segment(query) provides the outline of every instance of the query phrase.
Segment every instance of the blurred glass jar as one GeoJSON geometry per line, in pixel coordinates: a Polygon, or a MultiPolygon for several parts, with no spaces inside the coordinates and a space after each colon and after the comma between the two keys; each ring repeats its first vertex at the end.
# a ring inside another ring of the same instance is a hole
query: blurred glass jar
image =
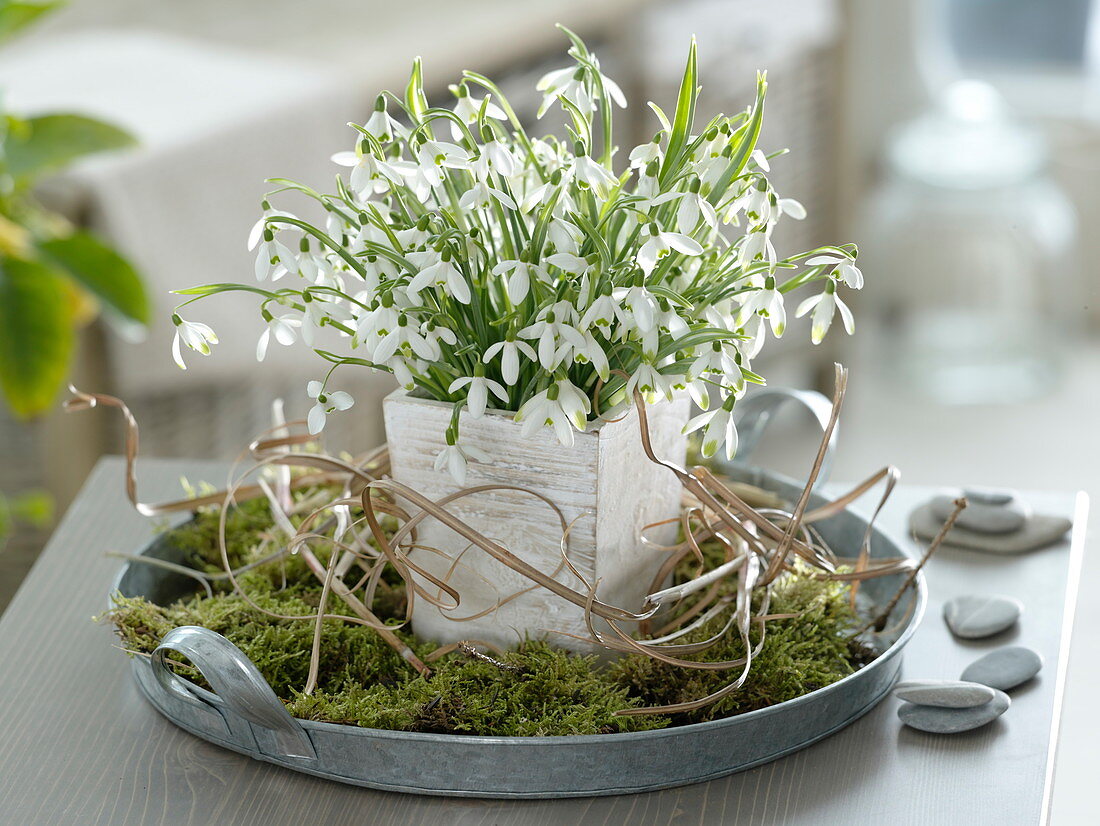
{"type": "Polygon", "coordinates": [[[1081,313],[1073,262],[1076,241],[1076,220],[1070,201],[1044,173],[1048,156],[1042,136],[1011,118],[996,90],[981,81],[960,81],[948,87],[936,109],[902,126],[888,144],[888,175],[869,199],[860,225],[861,267],[876,277],[867,297],[883,324],[891,375],[908,388],[947,403],[1014,402],[1044,393],[1057,379],[1060,361],[1081,313]]]}

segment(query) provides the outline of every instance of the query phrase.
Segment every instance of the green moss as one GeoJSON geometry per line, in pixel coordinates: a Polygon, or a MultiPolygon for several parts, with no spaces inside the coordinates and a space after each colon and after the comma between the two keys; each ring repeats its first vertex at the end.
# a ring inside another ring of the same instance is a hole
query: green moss
{"type": "MultiPolygon", "coordinates": [[[[848,588],[843,583],[818,581],[805,576],[789,575],[777,582],[768,611],[775,614],[794,613],[796,618],[769,620],[763,648],[753,660],[747,682],[731,696],[697,711],[671,717],[674,724],[699,722],[759,709],[797,697],[841,679],[855,670],[849,636],[855,618],[847,600],[848,588]]],[[[609,677],[649,705],[664,705],[690,701],[709,695],[735,679],[740,670],[702,670],[672,666],[638,654],[621,659],[609,666],[609,677]]],[[[742,658],[746,650],[737,632],[731,632],[701,655],[685,658],[713,662],[742,658]]],[[[683,638],[683,642],[703,641],[720,631],[726,617],[718,617],[683,638]]],[[[749,637],[754,647],[759,641],[760,632],[755,626],[749,637]]]]}
{"type": "MultiPolygon", "coordinates": [[[[301,693],[307,679],[315,622],[277,619],[263,612],[300,617],[315,614],[321,586],[297,556],[264,564],[241,575],[239,581],[255,607],[224,587],[211,598],[198,595],[169,606],[158,606],[141,599],[117,598],[110,616],[127,651],[149,654],[168,630],[181,625],[201,625],[225,635],[251,659],[293,715],[302,718],[369,727],[412,731],[521,736],[588,734],[650,729],[726,716],[783,702],[851,674],[862,653],[849,650],[846,633],[853,625],[846,586],[791,574],[776,584],[769,612],[799,614],[796,618],[769,621],[766,639],[745,686],[722,702],[685,716],[614,716],[617,710],[699,699],[736,678],[737,670],[710,671],[672,667],[643,656],[627,656],[603,668],[594,658],[574,655],[534,640],[500,657],[500,666],[455,652],[432,663],[432,675],[422,678],[370,628],[332,619],[323,624],[318,688],[309,696],[301,693]]],[[[259,537],[271,526],[265,501],[246,503],[228,515],[230,562],[241,566],[265,552],[259,537]]],[[[206,572],[222,570],[217,542],[218,514],[208,511],[172,533],[172,541],[185,552],[186,563],[206,572]]],[[[380,617],[393,619],[403,612],[404,588],[392,575],[380,588],[373,607],[380,617]]],[[[701,656],[710,661],[742,657],[742,642],[732,632],[701,656]]],[[[399,630],[397,634],[423,658],[435,647],[399,630]]],[[[719,630],[721,618],[692,633],[685,641],[704,639],[719,630]]],[[[333,596],[326,607],[330,614],[348,614],[342,602],[333,596]]],[[[201,675],[179,662],[180,672],[202,684],[201,675]]],[[[676,578],[690,578],[694,563],[685,561],[676,578]]],[[[323,563],[329,551],[318,542],[312,548],[323,563]]],[[[708,558],[721,551],[705,547],[708,558]]],[[[349,584],[361,573],[349,574],[349,584]]]]}

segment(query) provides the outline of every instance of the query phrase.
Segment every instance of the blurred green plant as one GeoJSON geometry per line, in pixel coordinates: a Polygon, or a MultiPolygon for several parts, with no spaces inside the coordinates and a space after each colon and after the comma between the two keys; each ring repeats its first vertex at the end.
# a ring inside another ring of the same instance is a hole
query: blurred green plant
{"type": "Polygon", "coordinates": [[[0,492],[0,551],[4,548],[7,541],[14,532],[17,522],[36,528],[46,528],[52,523],[54,514],[54,498],[47,492],[36,488],[8,498],[0,492]]]}
{"type": "MultiPolygon", "coordinates": [[[[16,417],[27,418],[49,409],[67,376],[77,331],[102,309],[108,320],[125,328],[148,323],[149,309],[143,283],[132,265],[103,241],[43,207],[34,196],[35,184],[44,176],[55,173],[87,154],[130,147],[136,142],[129,133],[113,125],[81,115],[60,113],[23,117],[6,112],[0,104],[0,390],[16,417]]],[[[12,2],[0,0],[0,44],[62,4],[58,2],[12,2]]]]}

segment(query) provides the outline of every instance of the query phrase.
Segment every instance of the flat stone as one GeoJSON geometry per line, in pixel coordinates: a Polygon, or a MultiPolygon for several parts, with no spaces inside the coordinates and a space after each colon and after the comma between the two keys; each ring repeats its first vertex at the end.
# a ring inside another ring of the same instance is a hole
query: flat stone
{"type": "Polygon", "coordinates": [[[1042,669],[1043,659],[1038,652],[1023,646],[1007,646],[995,650],[975,661],[962,672],[961,680],[980,683],[1002,691],[1007,691],[1032,679],[1042,669]]]}
{"type": "Polygon", "coordinates": [[[968,708],[985,704],[995,698],[995,690],[983,684],[961,681],[928,680],[900,682],[895,688],[894,693],[898,698],[918,705],[948,708],[968,708]]]}
{"type": "MultiPolygon", "coordinates": [[[[1033,514],[1027,518],[1023,527],[1014,533],[992,534],[969,530],[956,524],[946,536],[944,545],[998,554],[1018,554],[1045,547],[1061,540],[1072,526],[1072,521],[1066,518],[1039,514],[1033,514]]],[[[945,520],[936,516],[930,502],[916,508],[910,516],[910,528],[917,537],[927,542],[931,541],[939,532],[945,520]]]]}
{"type": "Polygon", "coordinates": [[[898,708],[898,717],[905,725],[922,731],[939,734],[952,734],[972,730],[988,724],[1003,714],[1011,704],[1010,698],[1003,691],[995,691],[992,699],[981,705],[964,708],[946,708],[905,703],[898,708]]]}
{"type": "MultiPolygon", "coordinates": [[[[1025,525],[1030,510],[1011,491],[998,491],[983,489],[966,489],[962,493],[968,500],[968,507],[959,514],[955,524],[962,528],[984,534],[1006,534],[1018,531],[1025,525]]],[[[943,495],[932,498],[931,504],[935,517],[942,523],[953,512],[956,496],[943,495]]]]}
{"type": "Polygon", "coordinates": [[[1022,604],[1014,599],[998,596],[963,595],[950,600],[944,605],[944,618],[948,626],[956,636],[966,639],[980,639],[994,635],[1014,625],[1019,618],[1022,611],[1022,604]]]}

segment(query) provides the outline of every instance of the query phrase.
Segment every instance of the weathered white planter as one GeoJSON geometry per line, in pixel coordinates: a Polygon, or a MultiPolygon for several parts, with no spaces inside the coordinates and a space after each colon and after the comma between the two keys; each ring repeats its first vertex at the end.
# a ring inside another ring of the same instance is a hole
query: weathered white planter
{"type": "MultiPolygon", "coordinates": [[[[637,610],[666,554],[640,543],[641,527],[677,516],[682,488],[673,474],[649,461],[642,450],[636,412],[577,435],[573,447],[563,447],[548,428],[525,440],[510,413],[489,411],[479,420],[462,413],[461,441],[489,453],[492,463],[470,463],[465,487],[496,484],[522,486],[544,495],[559,507],[568,523],[576,520],[569,534],[569,560],[591,583],[599,579],[598,598],[629,610],[637,610]]],[[[588,636],[583,609],[539,587],[474,620],[457,621],[489,609],[506,597],[533,584],[480,549],[442,523],[429,518],[421,526],[418,543],[441,551],[446,557],[416,549],[409,557],[437,577],[446,577],[455,559],[462,557],[448,581],[463,595],[459,608],[442,611],[419,599],[414,610],[413,630],[420,636],[444,643],[475,639],[512,647],[526,636],[545,637],[563,647],[591,652],[592,646],[552,631],[588,636]]],[[[452,411],[450,404],[416,398],[399,391],[384,399],[384,414],[393,478],[436,500],[460,489],[446,470],[434,471],[435,456],[443,449],[452,411]]],[[[467,496],[447,506],[451,512],[548,575],[561,565],[561,526],[554,512],[535,497],[518,491],[497,491],[467,496]]],[[[682,464],[687,440],[681,433],[689,409],[686,398],[648,408],[650,430],[656,455],[682,464]]],[[[646,533],[653,540],[666,545],[675,540],[676,524],[646,533]]],[[[583,592],[585,587],[565,568],[556,575],[559,581],[583,592]]]]}

